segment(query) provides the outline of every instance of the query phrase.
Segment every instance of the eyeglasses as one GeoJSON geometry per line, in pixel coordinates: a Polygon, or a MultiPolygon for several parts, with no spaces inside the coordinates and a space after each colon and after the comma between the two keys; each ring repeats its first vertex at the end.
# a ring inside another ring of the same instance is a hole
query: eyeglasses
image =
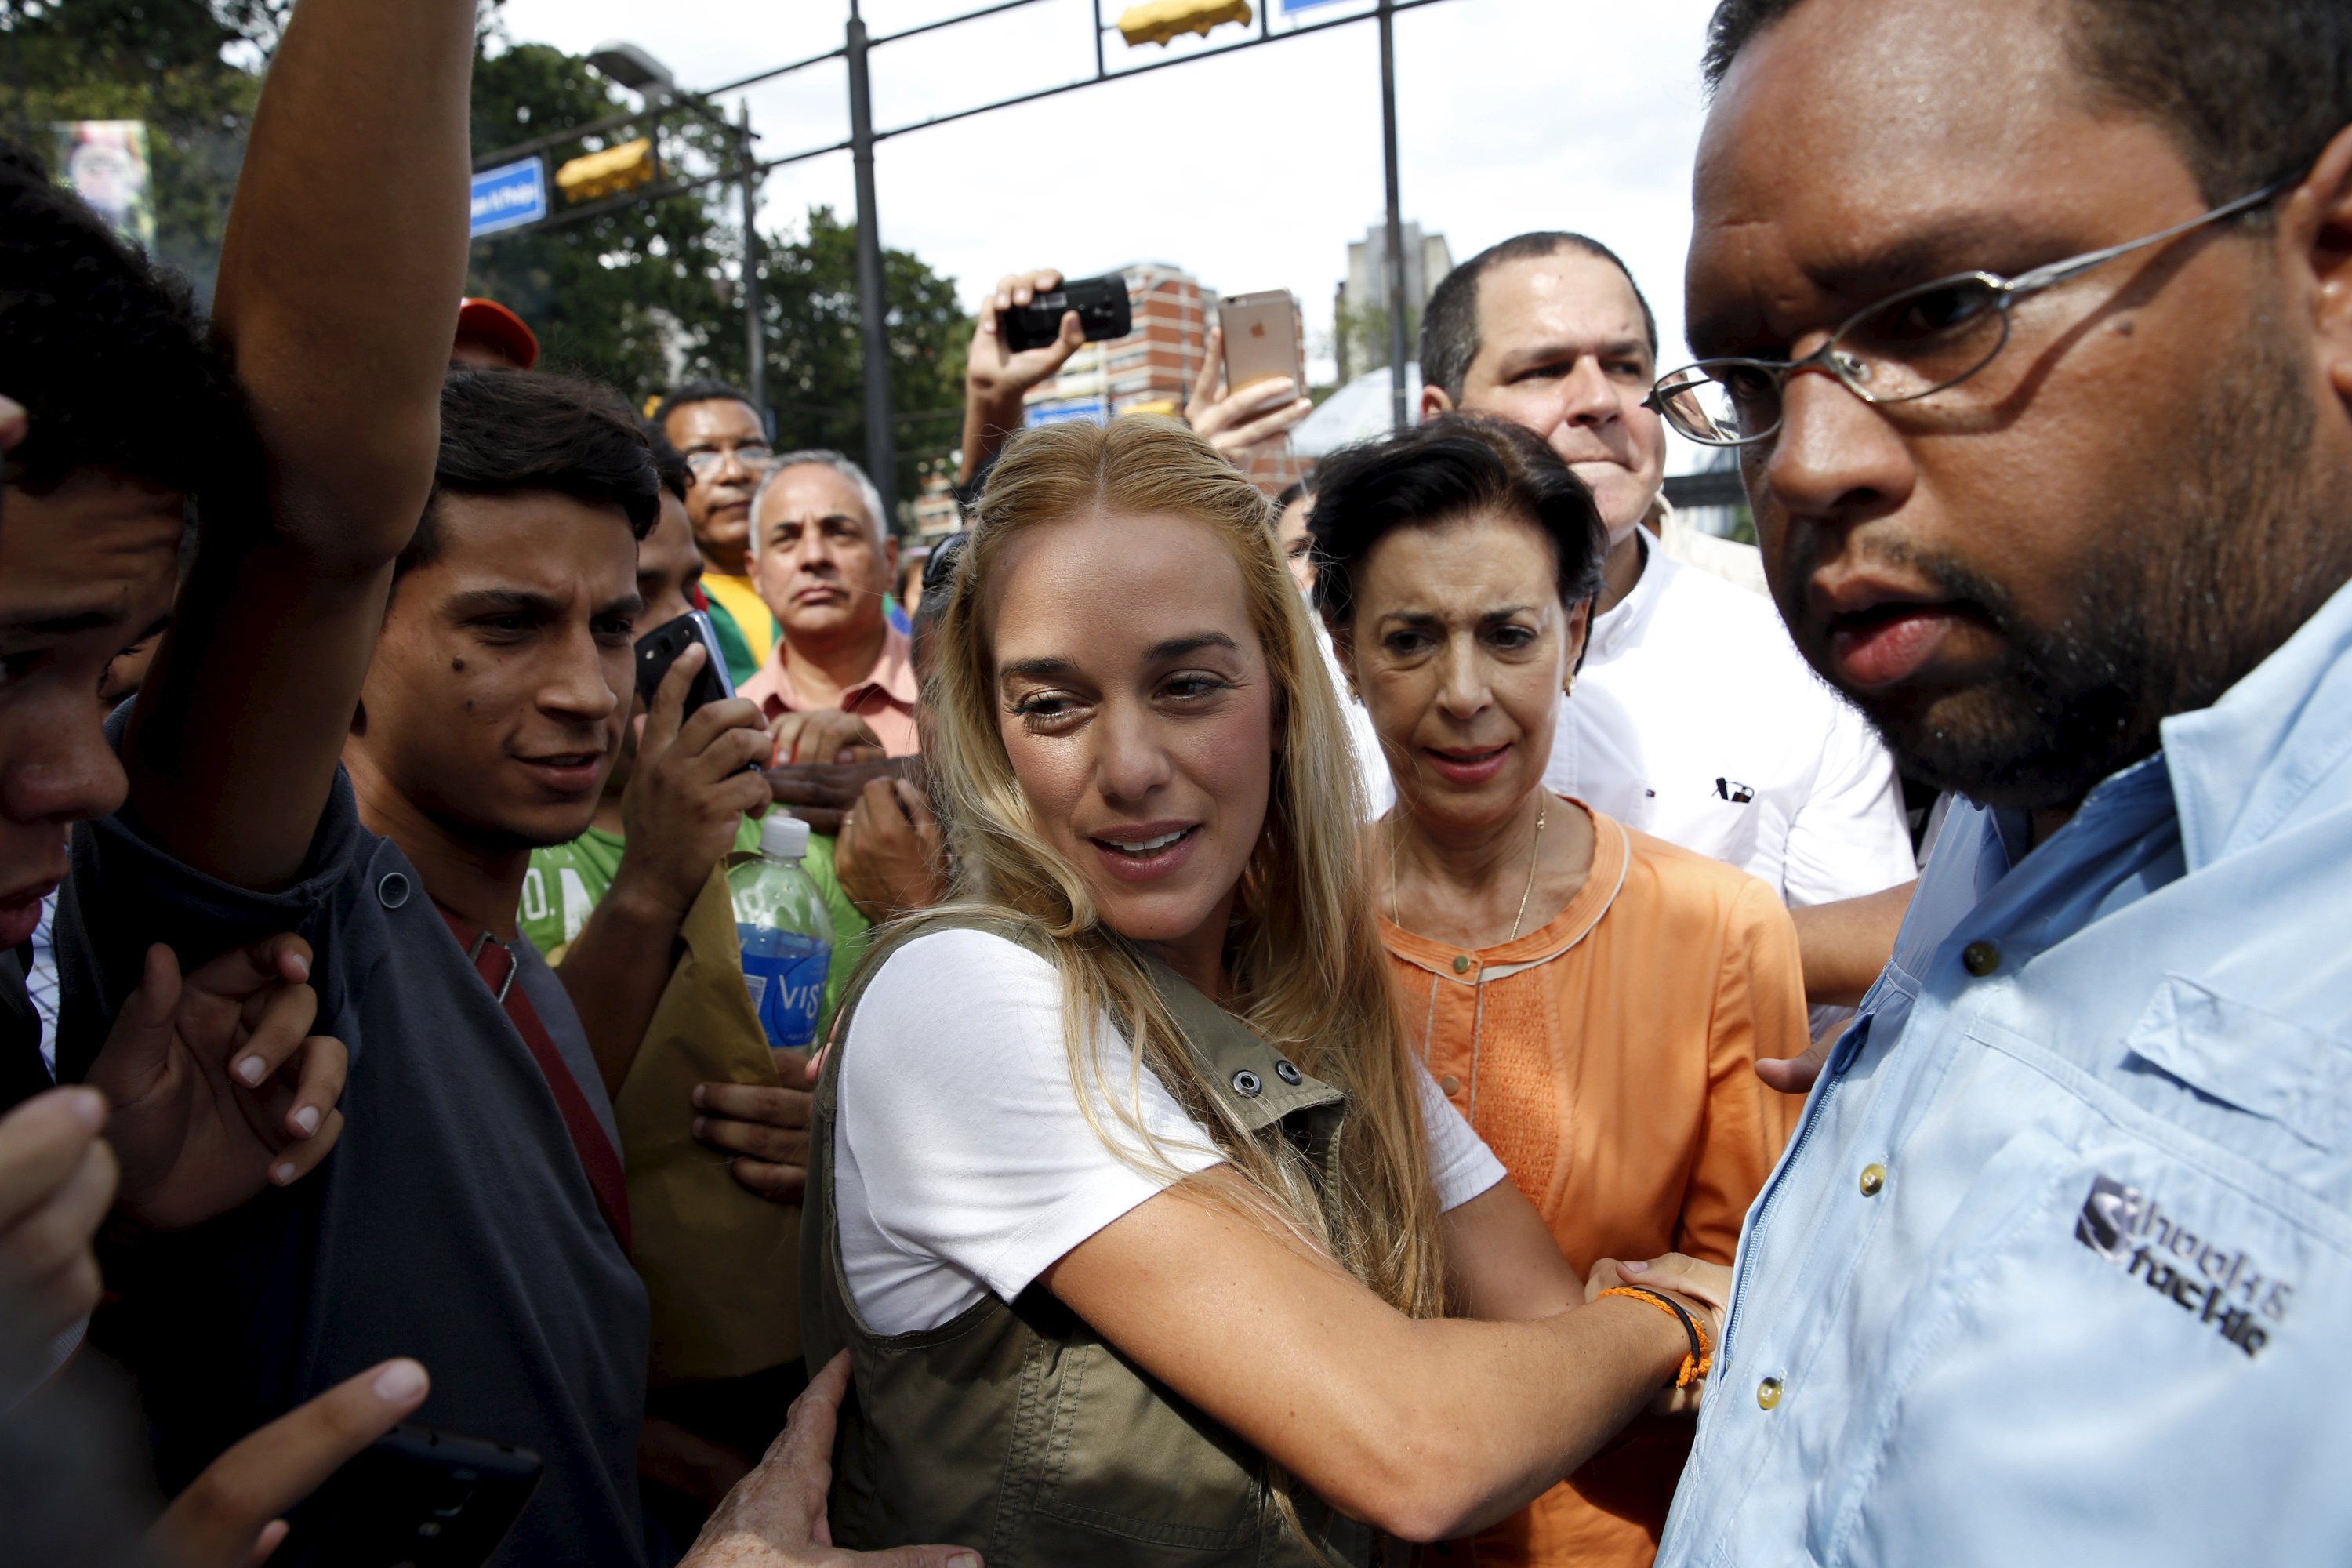
{"type": "Polygon", "coordinates": [[[685,459],[691,473],[698,479],[706,477],[724,466],[730,457],[747,468],[755,470],[769,463],[773,454],[765,444],[750,443],[726,447],[699,449],[685,454],[685,459]]]}
{"type": "Polygon", "coordinates": [[[1773,437],[1782,425],[1785,383],[1800,371],[1823,369],[1865,403],[1879,405],[1918,400],[1969,379],[1997,357],[2010,339],[2011,308],[2018,300],[2066,281],[2113,259],[2262,207],[2298,184],[2299,174],[2144,237],[2053,262],[2010,279],[1985,270],[1957,274],[1907,289],[1849,318],[1814,352],[1796,361],[1727,358],[1703,360],[1664,376],[1643,402],[1678,433],[1703,445],[1729,447],[1749,445],[1773,437]]]}

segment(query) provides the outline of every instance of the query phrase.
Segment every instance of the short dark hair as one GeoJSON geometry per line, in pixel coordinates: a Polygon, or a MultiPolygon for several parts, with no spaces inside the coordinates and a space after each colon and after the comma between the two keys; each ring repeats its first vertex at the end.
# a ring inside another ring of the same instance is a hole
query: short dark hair
{"type": "Polygon", "coordinates": [[[1544,532],[1553,546],[1559,601],[1570,610],[1599,592],[1607,533],[1589,489],[1547,444],[1514,423],[1453,412],[1399,434],[1341,449],[1318,464],[1318,486],[1308,524],[1317,574],[1314,602],[1330,628],[1344,628],[1353,616],[1357,573],[1378,542],[1398,528],[1443,524],[1480,511],[1497,510],[1525,518],[1544,532]]]}
{"type": "MultiPolygon", "coordinates": [[[[2095,94],[2156,122],[2176,141],[2208,201],[2217,205],[2304,168],[2352,118],[2352,8],[2340,0],[2069,0],[2068,54],[2095,94]]],[[[1712,91],[1748,44],[1803,0],[1721,0],[1709,24],[1703,71],[1712,91]]]]}
{"type": "Polygon", "coordinates": [[[236,379],[197,310],[186,284],[121,241],[82,201],[53,185],[30,153],[0,142],[0,390],[28,410],[28,435],[6,460],[9,479],[28,491],[47,491],[79,469],[108,470],[189,496],[200,496],[230,480],[247,486],[258,477],[257,449],[236,379]]]}
{"type": "Polygon", "coordinates": [[[1418,357],[1424,384],[1443,387],[1448,397],[1459,403],[1468,371],[1479,350],[1478,300],[1483,275],[1507,262],[1547,258],[1571,249],[1613,265],[1623,276],[1642,312],[1646,339],[1654,362],[1660,349],[1654,312],[1624,261],[1605,245],[1584,235],[1564,231],[1538,231],[1516,236],[1486,248],[1448,272],[1433,290],[1423,313],[1418,357]]]}
{"type": "Polygon", "coordinates": [[[1276,497],[1273,505],[1273,516],[1277,519],[1293,502],[1314,493],[1315,482],[1312,474],[1289,482],[1276,497]]]}
{"type": "Polygon", "coordinates": [[[668,416],[677,408],[706,402],[738,402],[751,409],[766,432],[766,414],[745,390],[711,378],[686,382],[671,391],[661,400],[653,416],[653,424],[666,431],[668,416]]]}
{"type": "Polygon", "coordinates": [[[439,551],[439,501],[445,493],[494,495],[530,490],[551,490],[593,506],[614,505],[625,513],[634,536],[641,541],[658,521],[660,484],[646,433],[618,395],[600,386],[548,374],[503,369],[453,369],[445,381],[441,398],[440,441],[434,487],[415,532],[397,561],[395,577],[433,561],[439,551]]]}
{"type": "Polygon", "coordinates": [[[648,420],[642,425],[660,486],[683,501],[691,485],[692,472],[685,458],[670,441],[658,422],[648,420]]]}

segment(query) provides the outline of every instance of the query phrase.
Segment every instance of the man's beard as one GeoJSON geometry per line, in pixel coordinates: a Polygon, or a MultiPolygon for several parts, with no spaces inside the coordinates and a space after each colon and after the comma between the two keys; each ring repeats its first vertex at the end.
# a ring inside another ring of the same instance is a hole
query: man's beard
{"type": "Polygon", "coordinates": [[[2028,624],[2004,585],[1951,559],[1890,547],[1882,555],[1932,581],[1959,614],[1981,620],[2000,636],[2008,656],[1991,679],[1961,689],[1845,693],[1874,723],[1907,775],[1989,805],[2032,810],[2074,806],[2100,780],[2157,751],[2164,718],[2209,706],[2284,641],[2352,572],[2352,531],[2328,527],[2308,463],[2317,416],[2301,364],[2273,318],[2263,316],[2208,382],[2188,439],[2172,447],[2170,472],[2147,474],[2148,506],[2118,505],[2108,519],[2072,611],[2053,627],[2028,624]]]}

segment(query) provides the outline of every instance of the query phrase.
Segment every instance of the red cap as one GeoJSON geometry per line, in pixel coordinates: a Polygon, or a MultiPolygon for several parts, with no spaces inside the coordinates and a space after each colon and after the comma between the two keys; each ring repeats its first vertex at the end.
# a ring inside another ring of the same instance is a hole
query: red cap
{"type": "Polygon", "coordinates": [[[473,343],[487,349],[520,369],[531,369],[539,360],[540,349],[536,337],[518,315],[492,300],[465,297],[461,301],[456,333],[457,344],[473,343]]]}

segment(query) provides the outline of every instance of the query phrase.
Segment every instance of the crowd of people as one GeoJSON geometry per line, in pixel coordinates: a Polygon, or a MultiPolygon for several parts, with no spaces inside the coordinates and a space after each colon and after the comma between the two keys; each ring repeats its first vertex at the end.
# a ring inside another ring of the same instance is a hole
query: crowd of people
{"type": "Polygon", "coordinates": [[[1024,402],[1085,340],[1011,350],[997,320],[1061,283],[1051,268],[1007,273],[977,314],[952,536],[908,548],[868,475],[839,451],[778,449],[754,400],[713,380],[630,399],[544,366],[525,322],[463,291],[472,0],[301,0],[261,94],[208,311],[14,148],[0,170],[0,1553],[41,1563],[452,1563],[509,1463],[537,1470],[463,1562],[655,1568],[972,1568],[992,1564],[2330,1563],[2352,1548],[2326,1314],[2352,1274],[2352,953],[2335,927],[2352,847],[2352,16],[2336,0],[1722,0],[1710,26],[1685,295],[1694,362],[1675,369],[1641,284],[1601,239],[1532,228],[1464,262],[1427,302],[1419,418],[1268,496],[1245,468],[1312,406],[1289,382],[1226,386],[1214,333],[1184,416],[1024,426],[1024,402]],[[730,882],[789,813],[833,939],[812,1047],[775,1045],[748,978],[730,882]],[[1698,533],[1664,499],[1667,433],[1738,454],[1758,545],[1698,533]],[[419,1491],[336,1489],[378,1441],[502,1456],[419,1491]],[[708,633],[641,682],[642,639],[699,616],[708,633]]]}

